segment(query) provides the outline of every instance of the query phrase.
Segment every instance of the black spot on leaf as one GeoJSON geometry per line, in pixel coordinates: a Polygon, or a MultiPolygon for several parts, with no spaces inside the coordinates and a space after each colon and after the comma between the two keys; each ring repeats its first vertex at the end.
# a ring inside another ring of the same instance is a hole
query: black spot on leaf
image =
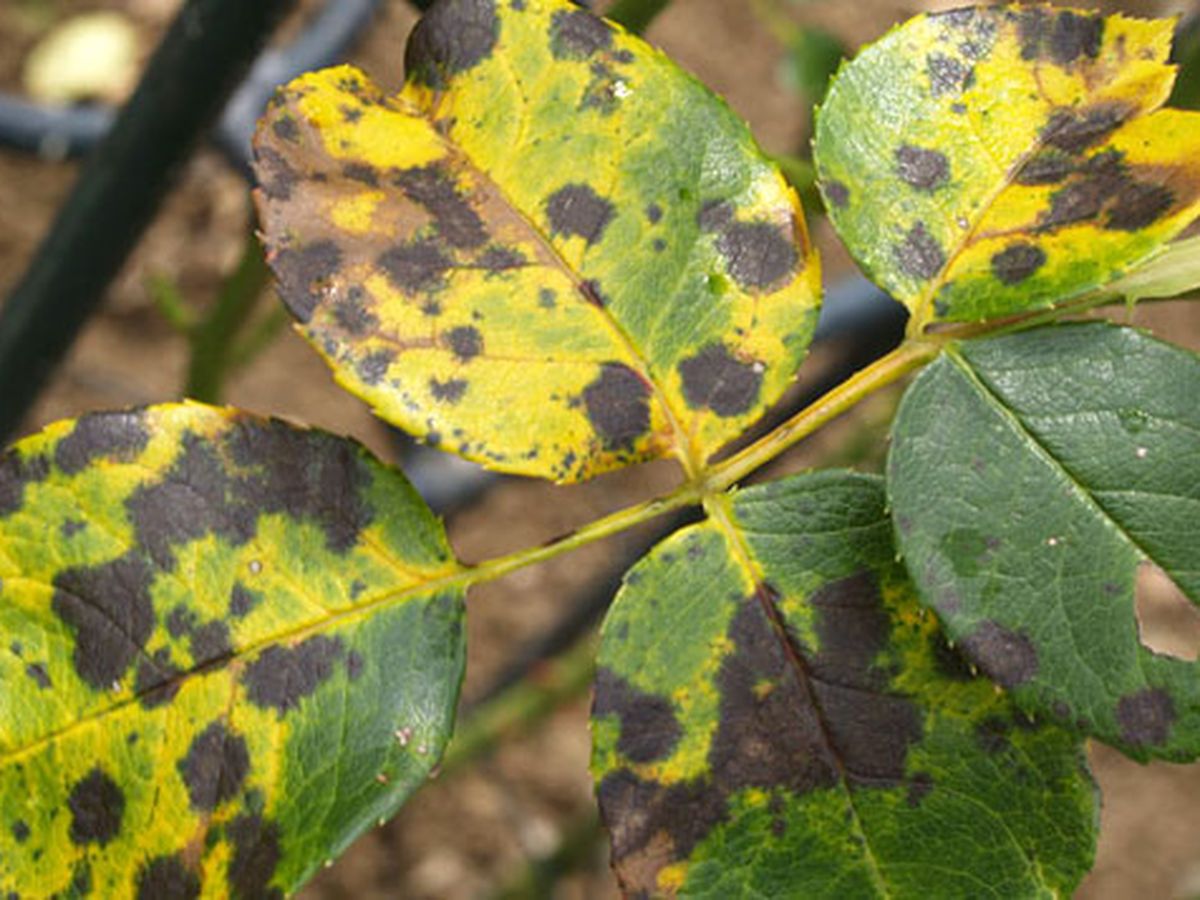
{"type": "Polygon", "coordinates": [[[298,706],[300,700],[313,694],[333,673],[335,663],[344,652],[340,639],[317,635],[293,647],[271,646],[247,667],[242,679],[247,688],[247,695],[251,702],[262,708],[271,708],[282,714],[298,706]]]}
{"type": "Polygon", "coordinates": [[[356,363],[355,370],[365,384],[373,386],[379,384],[386,376],[392,364],[395,360],[395,354],[393,350],[384,349],[373,351],[360,358],[356,363]]]}
{"type": "Polygon", "coordinates": [[[1108,211],[1104,227],[1109,230],[1136,231],[1150,226],[1168,212],[1174,204],[1174,195],[1165,185],[1136,181],[1130,181],[1121,187],[1108,211]]]}
{"type": "Polygon", "coordinates": [[[488,241],[488,233],[481,218],[466,198],[460,193],[451,177],[437,164],[403,170],[394,175],[393,181],[409,199],[425,208],[433,218],[437,231],[449,246],[462,249],[478,248],[488,241]]]}
{"type": "Polygon", "coordinates": [[[190,636],[190,647],[195,665],[201,665],[227,657],[232,653],[228,626],[220,620],[213,620],[194,630],[190,636]]]}
{"type": "Polygon", "coordinates": [[[547,214],[552,231],[557,234],[582,237],[589,245],[599,240],[614,214],[614,208],[611,202],[597,195],[591,187],[585,184],[570,184],[559,189],[549,196],[546,203],[547,214]]]}
{"type": "Polygon", "coordinates": [[[54,579],[54,592],[51,605],[55,614],[72,628],[75,634],[73,664],[79,677],[97,690],[106,690],[121,677],[140,653],[154,626],[154,612],[149,590],[152,576],[149,567],[141,557],[131,552],[110,562],[95,566],[63,569],[54,579]]]}
{"type": "Polygon", "coordinates": [[[612,45],[612,30],[607,23],[586,10],[579,9],[566,11],[556,11],[551,20],[550,42],[551,52],[556,59],[585,59],[600,51],[606,50],[612,45]]]}
{"type": "Polygon", "coordinates": [[[40,663],[28,663],[25,670],[28,677],[32,679],[39,688],[44,690],[52,687],[52,683],[49,675],[44,665],[40,663]]]}
{"type": "Polygon", "coordinates": [[[969,657],[994,681],[1002,687],[1008,689],[1020,686],[1034,678],[1038,671],[1039,665],[1037,651],[1031,640],[1024,635],[1006,628],[998,623],[989,620],[983,622],[975,631],[960,642],[963,652],[969,657]]]}
{"type": "Polygon", "coordinates": [[[945,184],[949,176],[949,164],[945,155],[936,150],[921,148],[906,144],[897,149],[895,155],[898,175],[905,183],[920,190],[931,191],[945,184]]]}
{"type": "Polygon", "coordinates": [[[239,582],[235,584],[231,592],[229,607],[230,614],[236,618],[243,618],[261,602],[262,597],[260,593],[252,591],[239,582]]]}
{"type": "Polygon", "coordinates": [[[363,674],[365,667],[365,661],[361,654],[356,651],[350,651],[347,656],[346,663],[347,674],[350,680],[355,681],[363,674]]]}
{"type": "Polygon", "coordinates": [[[60,535],[64,540],[68,540],[87,528],[87,522],[79,520],[69,519],[64,521],[60,527],[60,535]]]}
{"type": "Polygon", "coordinates": [[[137,900],[194,900],[199,897],[201,886],[198,875],[187,868],[183,860],[182,853],[170,856],[159,856],[149,861],[137,874],[137,900]]]}
{"type": "Polygon", "coordinates": [[[145,427],[143,414],[139,412],[120,413],[96,413],[85,415],[77,421],[72,431],[59,442],[55,450],[55,463],[64,474],[73,475],[86,468],[96,459],[115,459],[126,463],[136,457],[145,447],[150,437],[145,427]]]}
{"type": "Polygon", "coordinates": [[[82,779],[73,786],[67,800],[72,819],[69,833],[73,843],[80,846],[93,843],[103,846],[112,841],[120,832],[125,806],[125,796],[119,786],[99,767],[95,767],[82,779]]]}
{"type": "Polygon", "coordinates": [[[1166,743],[1169,738],[1171,727],[1177,717],[1172,699],[1163,689],[1149,688],[1120,697],[1116,711],[1116,718],[1124,741],[1135,746],[1158,746],[1166,743]]]}
{"type": "Polygon", "coordinates": [[[483,269],[491,273],[497,273],[522,268],[529,264],[526,258],[517,250],[513,248],[500,246],[490,246],[479,256],[477,264],[483,269]]]}
{"type": "Polygon", "coordinates": [[[915,278],[926,280],[934,278],[945,266],[946,258],[941,246],[927,230],[923,222],[917,222],[906,234],[903,241],[894,246],[893,251],[897,264],[903,272],[915,278]]]}
{"type": "Polygon", "coordinates": [[[607,363],[602,367],[600,376],[583,391],[583,400],[588,418],[606,449],[630,450],[635,441],[650,429],[650,412],[648,403],[650,389],[644,380],[629,367],[619,363],[607,363]]]}
{"type": "Polygon", "coordinates": [[[150,657],[142,659],[138,664],[135,677],[135,690],[141,706],[145,709],[153,709],[164,705],[172,701],[182,686],[181,670],[172,663],[169,648],[160,648],[150,657]]]}
{"type": "Polygon", "coordinates": [[[1049,120],[1039,135],[1043,143],[1073,155],[1078,154],[1101,141],[1126,120],[1131,113],[1130,108],[1123,103],[1109,102],[1079,109],[1059,109],[1052,113],[1049,120]]]}
{"type": "Polygon", "coordinates": [[[299,137],[299,129],[294,119],[288,116],[282,116],[274,121],[272,125],[272,131],[279,138],[288,142],[296,142],[299,137]]]}
{"type": "Polygon", "coordinates": [[[821,182],[820,186],[823,196],[829,204],[836,208],[845,208],[848,203],[850,194],[849,189],[843,182],[834,179],[830,179],[821,182]]]}
{"type": "Polygon", "coordinates": [[[1104,23],[1103,18],[1093,14],[1080,14],[1067,10],[1057,12],[1052,10],[1039,8],[1018,9],[1015,13],[1023,60],[1049,59],[1060,66],[1070,65],[1082,57],[1089,59],[1096,59],[1101,48],[1104,23]]]}
{"type": "Polygon", "coordinates": [[[726,201],[710,200],[703,204],[697,214],[696,219],[698,227],[704,232],[715,232],[725,227],[732,220],[734,211],[732,205],[726,201]]]}
{"type": "Polygon", "coordinates": [[[320,240],[299,248],[285,248],[277,253],[272,262],[277,275],[280,294],[289,310],[298,321],[305,323],[310,322],[313,312],[322,300],[324,288],[329,278],[338,271],[342,260],[342,250],[330,240],[320,240]]]}
{"type": "Polygon", "coordinates": [[[333,309],[335,319],[339,326],[352,336],[360,337],[376,329],[380,323],[368,305],[366,294],[361,287],[355,286],[346,292],[333,309]]]}
{"type": "Polygon", "coordinates": [[[360,162],[351,162],[344,165],[341,171],[343,176],[347,179],[361,183],[370,187],[379,187],[379,172],[375,167],[369,164],[360,162]]]}
{"type": "Polygon", "coordinates": [[[425,239],[399,244],[385,251],[378,257],[377,262],[394,285],[407,294],[433,289],[439,285],[444,275],[453,268],[453,262],[434,241],[425,239]]]}
{"type": "Polygon", "coordinates": [[[48,459],[42,456],[26,457],[14,450],[0,456],[0,517],[8,516],[20,509],[24,501],[25,487],[41,481],[49,474],[50,466],[48,459]]]}
{"type": "Polygon", "coordinates": [[[622,755],[638,764],[669,758],[682,735],[682,729],[667,698],[639,691],[610,669],[601,667],[596,674],[593,716],[615,714],[620,718],[621,728],[617,748],[622,755]]]}
{"type": "Polygon", "coordinates": [[[444,382],[434,378],[429,381],[430,392],[434,399],[444,403],[454,404],[460,401],[468,386],[468,382],[462,379],[449,379],[444,382]]]}
{"type": "Polygon", "coordinates": [[[734,222],[724,229],[717,240],[717,249],[725,259],[730,274],[739,285],[746,289],[763,289],[775,285],[792,274],[800,261],[796,248],[789,235],[777,226],[766,222],[734,222]]]}
{"type": "Polygon", "coordinates": [[[468,362],[483,353],[483,338],[479,331],[473,326],[460,326],[452,329],[445,336],[448,346],[460,362],[468,362]]]}
{"type": "Polygon", "coordinates": [[[233,847],[233,855],[228,868],[228,884],[230,896],[236,900],[283,900],[283,892],[277,888],[268,888],[282,857],[279,829],[274,822],[264,820],[257,814],[240,815],[226,825],[226,834],[233,847]]]}
{"type": "Polygon", "coordinates": [[[958,96],[966,89],[973,74],[972,68],[956,58],[937,53],[931,53],[927,58],[927,73],[930,83],[930,94],[936,98],[944,96],[958,96]]]}
{"type": "Polygon", "coordinates": [[[240,790],[249,769],[249,755],[247,745],[243,737],[229,732],[222,722],[213,722],[193,740],[185,757],[177,763],[177,769],[187,788],[192,808],[199,811],[210,812],[222,803],[234,798],[240,790]]]}
{"type": "Polygon", "coordinates": [[[991,260],[991,269],[996,278],[1006,285],[1015,285],[1027,279],[1046,263],[1046,254],[1042,248],[1026,242],[1018,242],[1007,247],[993,256],[991,260]]]}
{"type": "Polygon", "coordinates": [[[1025,186],[1036,186],[1062,183],[1075,169],[1075,161],[1060,150],[1049,148],[1030,158],[1019,168],[1015,178],[1016,183],[1025,186]]]}
{"type": "Polygon", "coordinates": [[[678,367],[686,400],[693,409],[707,408],[724,417],[741,415],[751,410],[758,401],[763,378],[761,364],[739,360],[723,344],[709,344],[695,356],[682,360],[678,367]]]}
{"type": "Polygon", "coordinates": [[[260,182],[264,193],[269,199],[283,201],[290,199],[293,189],[300,179],[298,174],[281,154],[269,147],[257,146],[254,152],[255,171],[260,182]]]}
{"type": "Polygon", "coordinates": [[[453,76],[472,68],[490,56],[499,36],[500,24],[493,0],[442,0],[426,11],[411,34],[406,48],[405,67],[410,76],[429,87],[444,88],[453,76]]]}
{"type": "Polygon", "coordinates": [[[25,843],[28,839],[31,833],[29,826],[24,820],[17,820],[11,826],[10,832],[17,843],[25,843]]]}
{"type": "Polygon", "coordinates": [[[663,214],[662,208],[657,203],[651,203],[646,209],[646,217],[651,224],[656,224],[661,221],[663,214]]]}

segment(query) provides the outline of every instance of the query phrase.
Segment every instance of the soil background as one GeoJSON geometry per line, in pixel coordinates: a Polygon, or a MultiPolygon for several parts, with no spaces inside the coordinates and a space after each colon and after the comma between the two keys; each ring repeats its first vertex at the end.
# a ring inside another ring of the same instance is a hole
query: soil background
{"type": "MultiPolygon", "coordinates": [[[[562,706],[531,733],[507,740],[471,769],[432,783],[413,799],[396,819],[366,835],[300,893],[303,898],[476,898],[496,895],[588,822],[594,804],[588,769],[587,695],[562,706]]],[[[166,275],[199,308],[210,301],[238,258],[250,222],[247,186],[214,151],[202,149],[181,174],[179,185],[23,428],[23,433],[84,411],[179,399],[189,349],[150,301],[149,279],[166,275]]],[[[1104,800],[1097,865],[1076,896],[1090,900],[1200,897],[1200,766],[1138,765],[1098,745],[1090,753],[1104,800]]],[[[726,98],[770,152],[795,153],[808,141],[809,109],[779,78],[785,50],[743,0],[677,0],[650,28],[648,37],[726,98]]],[[[475,560],[541,542],[674,483],[671,467],[652,465],[566,488],[509,478],[448,521],[452,542],[464,560],[475,560]]],[[[475,590],[470,603],[466,702],[478,696],[526,640],[548,628],[579,593],[589,589],[621,559],[623,544],[617,540],[475,590]]],[[[322,363],[295,334],[285,332],[228,386],[226,402],[354,436],[385,458],[396,458],[398,442],[361,404],[336,388],[322,363]]],[[[75,165],[0,151],[0,298],[15,283],[75,177],[75,165]]],[[[34,43],[61,18],[98,7],[122,11],[135,23],[147,53],[177,7],[177,0],[1,0],[0,5],[0,89],[20,92],[22,64],[34,43]]],[[[870,468],[881,460],[894,394],[879,396],[779,461],[771,475],[835,461],[870,468]]],[[[853,48],[917,11],[954,5],[863,0],[852,3],[790,1],[781,5],[800,22],[821,24],[853,48]]],[[[1193,659],[1200,642],[1200,618],[1159,573],[1147,571],[1138,604],[1144,640],[1159,649],[1193,659]]],[[[405,37],[416,18],[405,3],[390,0],[351,58],[386,86],[400,85],[405,37]]],[[[605,898],[617,896],[600,835],[583,840],[571,873],[535,896],[605,898]]],[[[1168,304],[1136,311],[1136,323],[1200,349],[1200,306],[1168,304]]],[[[813,224],[829,284],[853,267],[824,222],[813,224]]],[[[1112,11],[1164,14],[1178,11],[1178,5],[1147,2],[1091,4],[1112,11]]],[[[809,384],[832,351],[816,353],[799,377],[809,384]]]]}

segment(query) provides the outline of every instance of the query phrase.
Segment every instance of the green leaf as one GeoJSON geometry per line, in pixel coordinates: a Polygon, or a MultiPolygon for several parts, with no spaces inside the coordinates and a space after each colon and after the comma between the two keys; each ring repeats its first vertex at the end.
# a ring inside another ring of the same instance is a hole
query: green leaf
{"type": "Polygon", "coordinates": [[[1200,752],[1200,678],[1195,664],[1154,654],[1139,643],[1134,610],[1135,575],[1139,562],[1156,562],[1193,601],[1200,601],[1200,421],[1200,358],[1130,329],[1091,324],[1047,329],[965,345],[944,355],[918,378],[901,403],[889,459],[889,490],[902,553],[924,599],[942,618],[949,633],[975,662],[1027,709],[1099,737],[1138,758],[1194,759],[1200,752]]]}
{"type": "Polygon", "coordinates": [[[918,16],[861,53],[835,80],[818,120],[815,149],[823,192],[834,223],[863,269],[910,309],[920,328],[938,320],[981,320],[1054,305],[1103,285],[1131,270],[1200,214],[1200,114],[1160,108],[1170,93],[1176,69],[1168,63],[1173,22],[1147,21],[1066,9],[994,6],[918,16]]]}
{"type": "Polygon", "coordinates": [[[283,896],[383,816],[389,816],[427,777],[447,742],[464,664],[461,590],[448,581],[458,570],[439,525],[404,479],[349,441],[228,410],[187,404],[95,415],[53,425],[0,457],[0,868],[0,896],[70,896],[73,885],[101,897],[283,896]]]}
{"type": "Polygon", "coordinates": [[[367,400],[380,416],[430,442],[497,469],[571,482],[636,461],[675,453],[693,471],[761,415],[792,381],[815,325],[820,276],[796,196],[726,105],[651,46],[565,0],[443,0],[427,13],[409,39],[407,84],[399,94],[385,93],[354,68],[342,67],[304,76],[282,90],[256,135],[260,208],[271,261],[301,331],[325,357],[342,386],[367,400]]]}
{"type": "Polygon", "coordinates": [[[631,570],[604,626],[593,715],[593,767],[602,814],[612,832],[613,862],[625,893],[638,896],[769,897],[903,897],[956,896],[1032,897],[1066,895],[1091,865],[1095,820],[1094,793],[1077,740],[1053,725],[1031,724],[989,681],[973,677],[920,605],[894,553],[881,479],[829,471],[756,487],[715,502],[715,518],[677,533],[631,570]]]}

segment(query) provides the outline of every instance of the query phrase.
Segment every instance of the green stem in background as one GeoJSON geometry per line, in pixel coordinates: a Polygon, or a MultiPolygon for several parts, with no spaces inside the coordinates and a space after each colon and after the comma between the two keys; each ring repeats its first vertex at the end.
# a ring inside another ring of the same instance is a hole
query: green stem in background
{"type": "Polygon", "coordinates": [[[503,740],[530,732],[564,704],[586,693],[594,677],[596,648],[594,639],[585,638],[558,657],[540,664],[534,672],[470,714],[455,731],[453,739],[442,761],[441,776],[450,776],[490,752],[503,740]]]}
{"type": "Polygon", "coordinates": [[[669,4],[671,0],[615,0],[604,15],[609,19],[620,24],[633,33],[639,34],[645,30],[657,15],[663,11],[669,4]]]}
{"type": "Polygon", "coordinates": [[[147,279],[146,288],[155,306],[173,329],[186,336],[194,328],[194,319],[176,282],[169,275],[152,275],[147,279]]]}
{"type": "Polygon", "coordinates": [[[191,357],[185,392],[188,397],[210,403],[219,403],[225,381],[231,369],[230,362],[236,337],[253,312],[257,300],[268,286],[270,274],[256,235],[250,230],[239,261],[235,270],[224,283],[211,312],[195,326],[190,335],[191,357]]]}

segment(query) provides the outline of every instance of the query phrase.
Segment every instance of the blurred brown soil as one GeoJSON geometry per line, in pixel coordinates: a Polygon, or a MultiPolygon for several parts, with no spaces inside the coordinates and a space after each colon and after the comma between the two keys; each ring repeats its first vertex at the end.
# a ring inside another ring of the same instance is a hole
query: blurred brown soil
{"type": "MultiPolygon", "coordinates": [[[[479,765],[419,792],[397,819],[365,836],[300,894],[306,898],[472,898],[489,896],[533,859],[553,851],[568,828],[594,808],[588,771],[587,697],[565,706],[530,736],[507,741],[479,765]]],[[[28,420],[24,430],[92,409],[178,399],[187,362],[187,345],[163,320],[148,298],[147,279],[168,274],[193,303],[209,301],[238,257],[250,221],[246,188],[212,151],[197,154],[168,204],[28,420]]],[[[1200,897],[1200,766],[1138,765],[1101,746],[1091,754],[1104,799],[1098,864],[1077,895],[1088,900],[1200,897]]],[[[725,97],[771,152],[795,152],[807,140],[808,112],[777,78],[783,51],[741,0],[677,0],[652,28],[648,36],[725,97]]],[[[674,477],[668,466],[647,466],[568,489],[511,479],[449,523],[453,543],[465,559],[478,559],[542,541],[669,485],[674,477]]],[[[620,558],[620,547],[599,546],[477,589],[470,605],[467,698],[476,696],[522,642],[550,625],[566,604],[620,558]]],[[[394,442],[358,402],[339,391],[316,356],[289,331],[230,384],[227,402],[353,435],[387,458],[394,455],[394,442]]],[[[0,152],[0,298],[17,279],[75,175],[75,167],[0,152]]],[[[18,90],[21,59],[47,25],[67,13],[104,6],[131,13],[151,47],[177,0],[70,2],[63,0],[8,0],[0,6],[0,89],[18,90]]],[[[1145,573],[1140,611],[1145,638],[1164,650],[1193,658],[1200,641],[1200,619],[1159,574],[1145,573]]],[[[773,465],[772,476],[846,457],[848,447],[882,432],[896,398],[884,394],[773,465]]],[[[825,25],[854,47],[919,9],[956,3],[795,3],[798,19],[825,25]]],[[[390,1],[354,58],[377,80],[392,87],[400,84],[404,39],[415,17],[401,0],[390,1]]],[[[599,843],[574,875],[560,882],[552,897],[605,898],[617,895],[599,843]]],[[[1137,312],[1137,323],[1200,348],[1200,319],[1194,305],[1174,304],[1137,312]]],[[[848,259],[823,221],[813,228],[829,279],[849,270],[848,259]]],[[[1164,6],[1108,3],[1103,8],[1155,12],[1164,6]]],[[[868,463],[882,453],[882,444],[855,455],[868,463]]]]}

